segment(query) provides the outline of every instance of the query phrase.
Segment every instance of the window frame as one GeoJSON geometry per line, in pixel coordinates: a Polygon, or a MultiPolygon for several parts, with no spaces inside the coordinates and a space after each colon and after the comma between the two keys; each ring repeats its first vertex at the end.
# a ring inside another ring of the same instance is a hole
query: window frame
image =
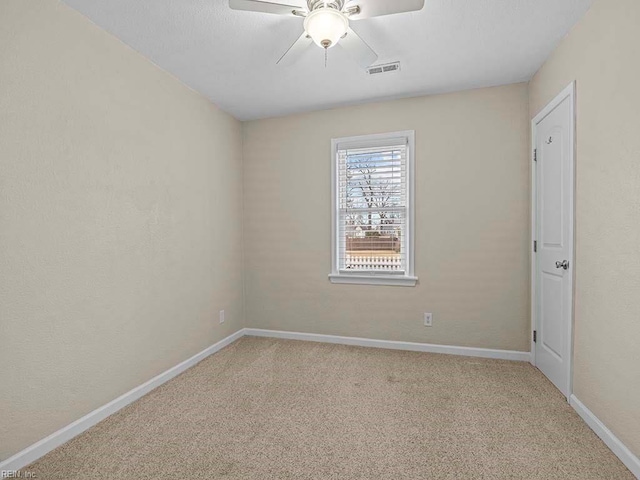
{"type": "Polygon", "coordinates": [[[412,287],[416,286],[418,279],[415,275],[415,130],[337,138],[332,138],[331,143],[331,272],[329,276],[331,283],[340,284],[379,285],[412,287]],[[338,148],[360,148],[369,146],[384,145],[385,140],[395,140],[399,138],[405,138],[407,142],[407,167],[406,243],[406,270],[403,275],[396,275],[376,272],[366,273],[350,273],[339,270],[339,254],[338,223],[340,216],[339,212],[338,185],[338,148]]]}

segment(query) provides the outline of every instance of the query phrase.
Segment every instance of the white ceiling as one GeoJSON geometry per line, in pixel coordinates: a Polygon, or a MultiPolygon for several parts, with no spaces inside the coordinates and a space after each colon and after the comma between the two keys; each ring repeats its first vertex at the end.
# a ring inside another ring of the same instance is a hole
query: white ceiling
{"type": "MultiPolygon", "coordinates": [[[[352,27],[379,55],[379,63],[402,61],[402,72],[370,77],[339,48],[330,49],[327,69],[321,48],[312,46],[298,63],[290,67],[275,66],[275,62],[302,33],[302,19],[230,10],[227,0],[62,0],[80,12],[240,120],[262,118],[375,100],[445,92],[526,81],[530,79],[561,39],[589,8],[593,0],[427,0],[424,10],[418,12],[354,21],[352,27]]],[[[305,5],[304,0],[288,0],[288,4],[305,5]]]]}

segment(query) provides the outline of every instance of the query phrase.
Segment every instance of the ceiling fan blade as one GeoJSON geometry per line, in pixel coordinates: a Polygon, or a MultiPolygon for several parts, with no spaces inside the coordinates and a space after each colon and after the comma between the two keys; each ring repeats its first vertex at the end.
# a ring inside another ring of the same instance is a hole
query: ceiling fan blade
{"type": "Polygon", "coordinates": [[[337,45],[342,47],[361,67],[365,68],[373,64],[378,59],[378,55],[356,34],[356,32],[349,28],[345,37],[340,40],[337,45]]]}
{"type": "Polygon", "coordinates": [[[301,10],[301,7],[276,3],[265,2],[256,0],[229,0],[229,7],[234,10],[238,10],[284,15],[295,16],[295,12],[301,10]]]}
{"type": "Polygon", "coordinates": [[[380,16],[421,10],[424,6],[426,0],[361,0],[348,4],[348,10],[359,6],[359,12],[350,15],[350,19],[356,20],[380,16]]]}
{"type": "Polygon", "coordinates": [[[286,66],[292,65],[298,61],[304,52],[313,42],[311,38],[307,36],[306,32],[304,32],[289,49],[284,53],[282,57],[278,60],[277,65],[286,66]]]}

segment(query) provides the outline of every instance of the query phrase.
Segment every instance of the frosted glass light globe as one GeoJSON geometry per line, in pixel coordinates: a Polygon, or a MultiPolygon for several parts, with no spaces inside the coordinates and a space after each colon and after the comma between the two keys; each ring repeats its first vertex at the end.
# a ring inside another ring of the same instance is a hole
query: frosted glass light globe
{"type": "Polygon", "coordinates": [[[313,39],[316,44],[322,48],[330,48],[336,45],[340,39],[346,34],[349,27],[349,22],[347,17],[342,13],[337,10],[330,8],[321,8],[311,12],[304,20],[304,27],[307,34],[313,39]]]}

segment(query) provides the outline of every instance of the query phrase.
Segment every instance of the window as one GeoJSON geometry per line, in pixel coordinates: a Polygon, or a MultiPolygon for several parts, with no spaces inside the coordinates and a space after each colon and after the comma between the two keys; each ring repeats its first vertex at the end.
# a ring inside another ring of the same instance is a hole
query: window
{"type": "Polygon", "coordinates": [[[414,275],[413,228],[413,213],[414,131],[336,139],[332,140],[332,272],[329,276],[332,283],[415,286],[417,279],[414,275]]]}

